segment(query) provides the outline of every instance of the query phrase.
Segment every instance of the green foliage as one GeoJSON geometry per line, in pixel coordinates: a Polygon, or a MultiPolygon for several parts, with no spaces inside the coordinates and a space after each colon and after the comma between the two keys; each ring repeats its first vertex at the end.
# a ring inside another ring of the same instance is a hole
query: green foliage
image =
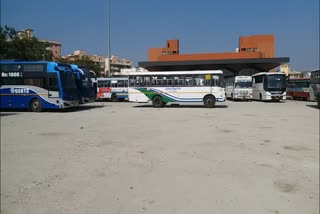
{"type": "Polygon", "coordinates": [[[1,26],[0,39],[1,44],[0,55],[0,59],[9,59],[32,60],[47,60],[51,61],[53,56],[51,51],[46,49],[49,45],[48,43],[42,42],[35,37],[31,38],[21,38],[15,37],[16,33],[15,29],[7,26],[3,28],[1,26]]]}

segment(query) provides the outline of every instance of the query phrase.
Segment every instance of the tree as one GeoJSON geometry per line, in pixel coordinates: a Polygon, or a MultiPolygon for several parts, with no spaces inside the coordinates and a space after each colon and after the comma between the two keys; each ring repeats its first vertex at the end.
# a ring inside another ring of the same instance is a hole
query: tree
{"type": "Polygon", "coordinates": [[[0,59],[8,59],[31,60],[52,60],[53,56],[51,50],[48,49],[49,45],[48,43],[39,41],[36,37],[26,38],[17,38],[15,29],[7,26],[3,28],[1,26],[1,33],[0,37],[1,41],[1,46],[0,59]]]}

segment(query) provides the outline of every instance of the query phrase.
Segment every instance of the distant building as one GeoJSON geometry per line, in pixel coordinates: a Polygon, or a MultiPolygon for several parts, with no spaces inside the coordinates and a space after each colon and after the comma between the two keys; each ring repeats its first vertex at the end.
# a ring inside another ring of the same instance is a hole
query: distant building
{"type": "Polygon", "coordinates": [[[290,68],[288,64],[284,64],[280,65],[280,72],[282,72],[286,74],[286,76],[289,76],[290,70],[290,68]]]}
{"type": "Polygon", "coordinates": [[[61,43],[56,41],[43,40],[39,40],[39,41],[44,42],[49,44],[48,50],[51,50],[54,60],[55,59],[61,58],[61,43]]]}
{"type": "Polygon", "coordinates": [[[28,29],[24,30],[16,31],[16,36],[20,39],[26,38],[30,38],[34,37],[33,29],[28,29]]]}
{"type": "Polygon", "coordinates": [[[120,69],[120,73],[119,76],[126,76],[129,74],[127,73],[142,72],[147,72],[149,71],[141,67],[134,67],[132,68],[128,68],[120,69]]]}
{"type": "Polygon", "coordinates": [[[213,53],[182,54],[179,53],[179,40],[167,40],[166,47],[158,48],[148,48],[148,61],[169,61],[202,60],[212,60],[235,59],[270,58],[274,57],[274,35],[254,35],[252,36],[239,36],[239,46],[235,52],[213,53]]]}
{"type": "Polygon", "coordinates": [[[164,71],[199,70],[223,70],[225,77],[228,77],[236,75],[251,75],[260,72],[271,71],[283,64],[286,64],[290,61],[288,57],[275,57],[274,35],[253,35],[251,36],[240,36],[238,47],[233,52],[213,53],[191,53],[181,54],[179,48],[179,40],[166,40],[166,47],[154,48],[148,48],[148,61],[139,62],[138,65],[150,71],[164,71]]]}
{"type": "Polygon", "coordinates": [[[98,76],[103,76],[105,72],[104,73],[105,67],[105,60],[106,60],[104,56],[100,55],[91,55],[87,54],[87,52],[81,50],[77,50],[72,53],[74,54],[70,54],[66,56],[61,57],[70,61],[75,61],[80,59],[84,57],[88,57],[91,61],[92,60],[98,67],[99,65],[100,71],[94,71],[99,73],[98,76]]]}
{"type": "MultiPolygon", "coordinates": [[[[49,47],[45,48],[48,50],[51,50],[53,56],[53,60],[54,60],[61,57],[61,44],[60,42],[47,40],[39,39],[40,42],[44,42],[49,44],[49,47]]],[[[33,38],[34,36],[34,31],[31,29],[28,29],[24,30],[18,31],[17,30],[16,35],[19,39],[29,38],[33,38]]]]}
{"type": "Polygon", "coordinates": [[[289,78],[302,78],[303,77],[303,73],[299,71],[290,71],[288,75],[289,78]]]}
{"type": "Polygon", "coordinates": [[[115,56],[113,54],[110,58],[110,62],[111,66],[109,66],[108,62],[108,58],[106,58],[105,63],[105,70],[104,70],[106,75],[112,76],[116,76],[121,75],[121,69],[133,68],[132,67],[132,61],[127,59],[121,58],[119,56],[115,56]]]}

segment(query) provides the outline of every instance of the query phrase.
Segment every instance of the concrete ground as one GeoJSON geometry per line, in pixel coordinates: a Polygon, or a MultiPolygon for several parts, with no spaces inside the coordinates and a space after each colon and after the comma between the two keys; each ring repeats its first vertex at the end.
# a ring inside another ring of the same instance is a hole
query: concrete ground
{"type": "Polygon", "coordinates": [[[1,214],[24,214],[63,213],[80,214],[85,213],[136,214],[140,213],[175,214],[215,213],[224,214],[236,213],[283,214],[319,214],[319,112],[315,102],[289,101],[282,103],[239,102],[227,101],[213,109],[207,109],[200,106],[168,106],[160,110],[144,104],[123,102],[119,103],[106,103],[100,102],[83,106],[69,112],[46,112],[40,113],[18,112],[1,112],[1,214]]]}

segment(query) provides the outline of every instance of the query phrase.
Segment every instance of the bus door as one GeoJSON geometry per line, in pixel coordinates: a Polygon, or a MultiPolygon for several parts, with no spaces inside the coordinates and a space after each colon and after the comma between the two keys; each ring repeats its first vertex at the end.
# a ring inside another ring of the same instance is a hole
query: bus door
{"type": "Polygon", "coordinates": [[[48,85],[47,89],[48,87],[48,97],[49,99],[52,98],[56,100],[56,99],[60,97],[59,88],[58,78],[56,73],[49,73],[48,76],[47,85],[48,85]]]}
{"type": "Polygon", "coordinates": [[[214,79],[213,78],[215,77],[210,74],[206,74],[205,77],[204,81],[204,85],[205,87],[209,87],[209,92],[207,93],[211,93],[213,92],[212,87],[214,85],[213,83],[214,79]]]}

